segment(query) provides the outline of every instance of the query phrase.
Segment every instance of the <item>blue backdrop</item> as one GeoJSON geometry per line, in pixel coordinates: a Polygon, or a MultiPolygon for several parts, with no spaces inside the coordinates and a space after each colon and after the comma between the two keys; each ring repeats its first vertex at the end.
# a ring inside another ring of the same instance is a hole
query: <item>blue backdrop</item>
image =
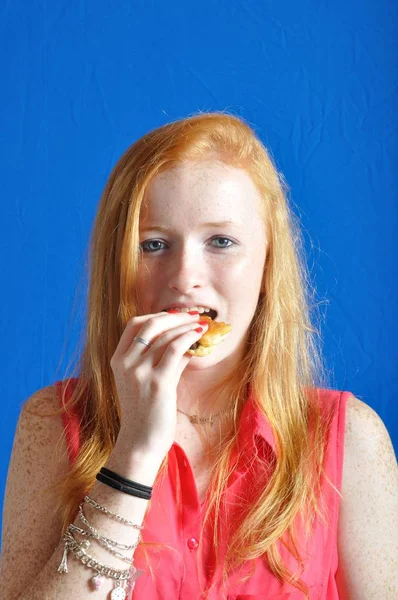
{"type": "Polygon", "coordinates": [[[398,396],[397,359],[396,173],[397,3],[393,0],[301,0],[260,0],[164,1],[89,0],[77,2],[2,1],[1,6],[1,188],[0,238],[3,291],[1,307],[1,350],[2,408],[0,462],[1,498],[3,494],[15,428],[22,403],[35,391],[61,378],[74,350],[81,328],[84,309],[84,267],[88,240],[101,192],[112,167],[125,149],[148,130],[197,111],[227,110],[244,117],[254,126],[289,183],[291,204],[301,219],[311,272],[322,303],[324,347],[327,363],[333,375],[333,388],[351,391],[375,409],[383,419],[397,449],[398,433],[395,402],[398,396]]]}

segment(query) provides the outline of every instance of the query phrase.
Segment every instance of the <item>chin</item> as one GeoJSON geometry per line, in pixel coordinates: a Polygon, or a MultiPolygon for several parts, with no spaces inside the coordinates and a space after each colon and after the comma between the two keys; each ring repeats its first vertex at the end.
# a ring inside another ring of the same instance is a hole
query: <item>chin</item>
{"type": "Polygon", "coordinates": [[[191,356],[190,360],[187,366],[188,369],[191,365],[194,365],[199,368],[203,365],[207,365],[211,362],[214,363],[220,361],[220,356],[218,352],[218,357],[216,351],[213,351],[213,352],[205,356],[199,357],[201,356],[191,356]]]}
{"type": "Polygon", "coordinates": [[[206,362],[209,362],[209,360],[213,360],[219,358],[220,358],[220,349],[215,347],[214,348],[210,353],[209,353],[204,356],[198,356],[190,355],[191,360],[189,364],[193,363],[198,364],[206,362]]]}
{"type": "Polygon", "coordinates": [[[193,368],[199,370],[202,368],[207,368],[210,366],[214,366],[218,363],[222,363],[226,360],[232,359],[237,349],[232,347],[225,341],[215,346],[212,352],[202,357],[198,356],[192,356],[186,368],[188,369],[193,368]]]}

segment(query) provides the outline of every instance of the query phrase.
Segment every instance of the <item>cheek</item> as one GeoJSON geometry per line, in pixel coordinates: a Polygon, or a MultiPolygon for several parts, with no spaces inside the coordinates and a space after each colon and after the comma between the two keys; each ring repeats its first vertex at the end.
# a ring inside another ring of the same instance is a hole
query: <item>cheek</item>
{"type": "Polygon", "coordinates": [[[239,265],[235,265],[236,268],[232,268],[227,278],[224,278],[225,285],[224,288],[231,302],[231,313],[241,321],[245,328],[250,323],[256,309],[258,302],[263,274],[263,263],[252,259],[249,261],[242,261],[239,265]]]}
{"type": "Polygon", "coordinates": [[[263,268],[263,262],[258,257],[248,256],[244,256],[237,260],[223,265],[223,269],[221,269],[220,274],[224,280],[233,282],[235,288],[239,285],[243,284],[250,289],[255,289],[259,284],[259,280],[261,283],[263,268]]]}
{"type": "Polygon", "coordinates": [[[156,290],[159,286],[159,277],[153,277],[151,270],[146,264],[140,264],[138,267],[136,283],[137,287],[139,302],[141,306],[141,310],[143,314],[150,312],[158,297],[156,290]]]}
{"type": "Polygon", "coordinates": [[[160,277],[162,270],[157,266],[156,261],[147,261],[143,260],[138,266],[137,278],[137,282],[139,286],[145,286],[153,288],[155,283],[160,281],[160,277]]]}

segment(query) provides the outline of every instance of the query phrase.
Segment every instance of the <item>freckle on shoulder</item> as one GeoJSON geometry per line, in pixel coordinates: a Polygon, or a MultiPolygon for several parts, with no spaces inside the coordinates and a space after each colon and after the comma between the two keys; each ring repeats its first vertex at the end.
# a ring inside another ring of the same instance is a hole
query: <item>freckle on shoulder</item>
{"type": "Polygon", "coordinates": [[[46,416],[60,408],[60,404],[57,389],[55,385],[51,385],[40,389],[33,393],[26,401],[22,407],[22,411],[42,417],[46,416]]]}
{"type": "Polygon", "coordinates": [[[355,446],[369,449],[371,446],[376,452],[381,443],[383,446],[391,444],[386,426],[383,421],[376,411],[369,405],[354,396],[350,396],[347,402],[346,419],[346,424],[347,444],[351,441],[355,446]]]}
{"type": "Polygon", "coordinates": [[[355,396],[351,395],[347,402],[347,418],[354,414],[358,415],[363,419],[367,419],[379,422],[380,418],[379,416],[373,408],[355,396]]]}

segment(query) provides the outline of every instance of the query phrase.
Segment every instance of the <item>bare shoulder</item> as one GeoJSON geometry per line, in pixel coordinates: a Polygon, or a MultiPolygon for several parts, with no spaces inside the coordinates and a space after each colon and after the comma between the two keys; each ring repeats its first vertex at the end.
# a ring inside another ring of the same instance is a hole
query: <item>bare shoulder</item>
{"type": "Polygon", "coordinates": [[[354,435],[359,435],[361,438],[361,432],[364,433],[371,431],[379,436],[385,437],[388,433],[383,421],[375,410],[370,406],[358,398],[352,395],[350,395],[347,401],[346,414],[346,432],[349,436],[354,435]]]}
{"type": "Polygon", "coordinates": [[[339,597],[365,600],[370,599],[375,600],[394,597],[397,585],[395,575],[397,567],[398,511],[398,469],[393,445],[385,424],[375,410],[359,399],[353,396],[347,400],[344,446],[344,456],[338,530],[339,567],[336,578],[339,589],[339,597]]]}
{"type": "Polygon", "coordinates": [[[7,477],[3,513],[3,527],[0,578],[1,587],[7,598],[18,597],[17,592],[41,570],[52,554],[59,541],[61,528],[60,520],[56,512],[56,497],[51,488],[64,478],[69,468],[69,462],[61,416],[59,412],[60,405],[56,386],[48,386],[37,391],[26,400],[21,409],[16,429],[7,477]]]}
{"type": "Polygon", "coordinates": [[[58,391],[54,384],[40,389],[31,395],[22,406],[16,429],[10,466],[20,456],[34,467],[36,476],[43,470],[48,470],[48,460],[56,463],[64,458],[66,449],[65,445],[62,418],[61,419],[58,391]]]}
{"type": "Polygon", "coordinates": [[[374,409],[364,402],[353,395],[347,400],[344,444],[344,455],[342,489],[343,499],[350,493],[352,487],[356,488],[363,477],[370,477],[379,478],[388,472],[392,475],[396,474],[396,458],[391,438],[383,421],[374,409]]]}
{"type": "MultiPolygon", "coordinates": [[[[366,468],[365,458],[370,461],[374,467],[381,466],[386,460],[389,465],[396,463],[395,455],[393,445],[388,431],[383,421],[376,411],[366,403],[352,395],[347,399],[344,447],[344,469],[352,467],[359,468],[361,473],[361,465],[366,468]]],[[[343,484],[349,485],[349,481],[343,477],[343,484]]]]}
{"type": "Polygon", "coordinates": [[[55,385],[49,385],[34,392],[25,402],[22,407],[22,410],[33,414],[37,412],[37,416],[45,416],[48,412],[57,410],[60,406],[58,394],[58,391],[55,385]]]}

